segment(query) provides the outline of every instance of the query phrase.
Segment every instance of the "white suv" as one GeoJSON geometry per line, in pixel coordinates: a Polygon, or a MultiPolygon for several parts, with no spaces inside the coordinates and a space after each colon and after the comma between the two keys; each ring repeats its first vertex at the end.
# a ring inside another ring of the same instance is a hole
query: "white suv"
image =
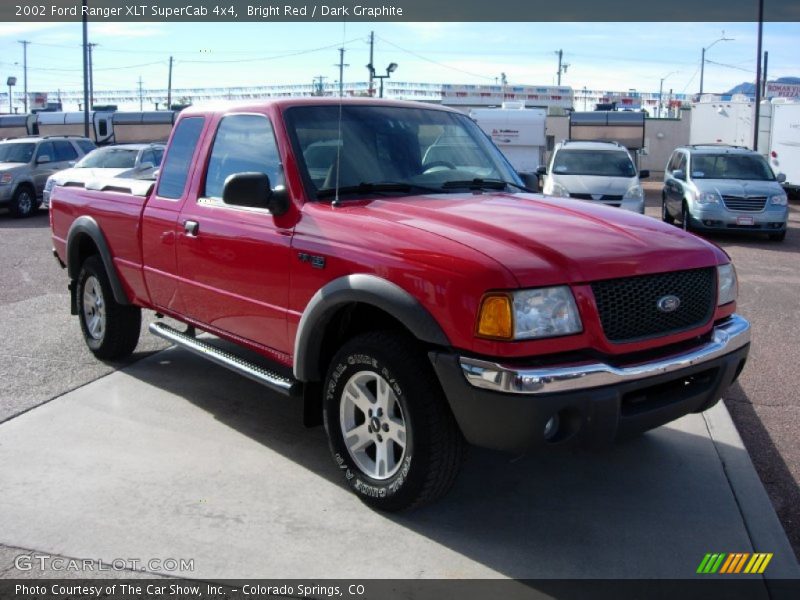
{"type": "Polygon", "coordinates": [[[622,208],[643,214],[645,205],[643,189],[639,179],[649,177],[649,171],[645,170],[637,172],[630,154],[626,148],[615,142],[565,141],[556,145],[549,167],[539,167],[537,174],[544,176],[543,193],[549,196],[570,197],[622,208]]]}

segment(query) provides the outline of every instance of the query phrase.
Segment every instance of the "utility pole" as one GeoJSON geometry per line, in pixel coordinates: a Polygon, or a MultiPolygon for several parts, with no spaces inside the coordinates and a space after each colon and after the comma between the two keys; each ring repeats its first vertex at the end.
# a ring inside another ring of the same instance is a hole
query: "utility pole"
{"type": "Polygon", "coordinates": [[[562,63],[563,55],[563,51],[564,50],[560,49],[555,52],[558,56],[558,66],[557,81],[557,85],[560,86],[561,84],[561,79],[562,73],[566,73],[570,63],[562,63]]]}
{"type": "Polygon", "coordinates": [[[348,67],[351,65],[343,63],[345,50],[343,47],[339,49],[340,59],[338,64],[339,70],[339,96],[342,97],[343,95],[343,71],[344,67],[348,67]]]}
{"type": "Polygon", "coordinates": [[[23,98],[24,112],[27,113],[28,111],[28,98],[27,75],[27,47],[31,41],[23,40],[18,41],[23,45],[23,98]]]}
{"type": "Polygon", "coordinates": [[[758,25],[757,48],[756,94],[755,97],[755,113],[753,123],[754,132],[753,133],[753,144],[752,149],[757,151],[758,145],[760,112],[761,90],[762,60],[763,15],[764,11],[764,0],[759,0],[758,5],[758,25]]]}
{"type": "Polygon", "coordinates": [[[171,104],[172,82],[173,58],[171,55],[169,59],[168,85],[167,106],[167,110],[171,110],[172,102],[171,104]]]}
{"type": "Polygon", "coordinates": [[[318,76],[314,77],[314,82],[313,84],[315,88],[313,95],[318,96],[324,96],[324,79],[328,78],[319,74],[318,76]]]}
{"type": "Polygon", "coordinates": [[[89,138],[89,97],[88,74],[88,49],[88,20],[87,13],[88,11],[87,0],[82,0],[82,38],[83,96],[84,128],[84,136],[89,138]]]}
{"type": "Polygon", "coordinates": [[[370,48],[369,63],[367,67],[369,71],[369,79],[368,94],[370,98],[374,96],[373,82],[374,70],[373,66],[374,48],[374,31],[370,31],[370,37],[369,42],[370,48]]]}
{"type": "Polygon", "coordinates": [[[142,80],[141,76],[139,76],[138,83],[139,98],[140,104],[140,111],[143,111],[143,95],[142,80]]]}
{"type": "Polygon", "coordinates": [[[768,78],[768,51],[764,51],[763,70],[763,74],[762,79],[763,83],[762,88],[762,96],[766,99],[767,87],[766,89],[768,78]]]}
{"type": "Polygon", "coordinates": [[[87,43],[88,55],[88,61],[89,83],[89,99],[90,109],[92,108],[94,103],[93,78],[93,48],[99,44],[93,43],[87,43]]]}

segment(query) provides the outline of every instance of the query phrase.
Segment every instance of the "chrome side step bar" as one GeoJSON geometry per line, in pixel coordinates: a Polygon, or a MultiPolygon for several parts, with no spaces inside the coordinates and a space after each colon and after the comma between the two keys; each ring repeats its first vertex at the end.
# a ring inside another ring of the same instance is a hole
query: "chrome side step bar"
{"type": "Polygon", "coordinates": [[[217,348],[186,333],[177,330],[162,323],[155,322],[150,324],[149,331],[153,334],[169,341],[174,344],[190,351],[219,365],[227,368],[259,383],[282,395],[289,396],[299,396],[301,392],[301,385],[299,381],[289,378],[250,362],[223,350],[217,348]]]}

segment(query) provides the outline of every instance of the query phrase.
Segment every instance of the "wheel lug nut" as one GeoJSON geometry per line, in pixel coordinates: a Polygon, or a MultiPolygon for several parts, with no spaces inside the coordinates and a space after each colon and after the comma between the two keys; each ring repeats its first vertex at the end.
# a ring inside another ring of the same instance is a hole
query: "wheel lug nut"
{"type": "Polygon", "coordinates": [[[389,427],[388,424],[384,423],[382,427],[382,428],[384,432],[388,432],[389,431],[389,427]]]}
{"type": "Polygon", "coordinates": [[[383,412],[381,408],[378,408],[376,412],[377,412],[377,416],[380,417],[383,415],[383,412]]]}
{"type": "Polygon", "coordinates": [[[378,433],[377,438],[378,442],[382,442],[383,440],[381,435],[379,434],[378,433]]]}
{"type": "Polygon", "coordinates": [[[373,412],[372,409],[368,409],[368,416],[371,417],[373,416],[373,412]]]}

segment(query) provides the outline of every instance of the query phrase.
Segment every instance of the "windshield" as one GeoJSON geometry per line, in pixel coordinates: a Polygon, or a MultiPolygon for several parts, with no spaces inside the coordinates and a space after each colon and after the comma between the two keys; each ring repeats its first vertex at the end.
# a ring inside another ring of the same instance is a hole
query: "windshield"
{"type": "Polygon", "coordinates": [[[74,166],[77,168],[134,168],[138,150],[134,149],[122,149],[113,147],[94,150],[88,154],[74,166]]]}
{"type": "Polygon", "coordinates": [[[764,159],[760,156],[725,154],[702,154],[692,156],[691,175],[693,179],[730,179],[768,181],[773,181],[775,178],[771,169],[764,159]]]}
{"type": "Polygon", "coordinates": [[[0,145],[0,162],[9,162],[26,163],[31,161],[35,148],[35,144],[31,143],[5,143],[0,145]]]}
{"type": "Polygon", "coordinates": [[[637,174],[628,152],[622,151],[562,149],[556,153],[551,173],[558,175],[584,175],[632,178],[637,174]]]}
{"type": "Polygon", "coordinates": [[[470,119],[463,115],[438,110],[385,106],[326,105],[294,107],[287,110],[287,124],[305,182],[321,199],[338,190],[356,194],[368,194],[379,190],[384,193],[405,194],[424,192],[446,193],[468,189],[482,189],[500,182],[500,189],[505,189],[504,181],[519,187],[520,181],[507,161],[470,119]],[[375,184],[393,184],[378,188],[375,184]]]}

